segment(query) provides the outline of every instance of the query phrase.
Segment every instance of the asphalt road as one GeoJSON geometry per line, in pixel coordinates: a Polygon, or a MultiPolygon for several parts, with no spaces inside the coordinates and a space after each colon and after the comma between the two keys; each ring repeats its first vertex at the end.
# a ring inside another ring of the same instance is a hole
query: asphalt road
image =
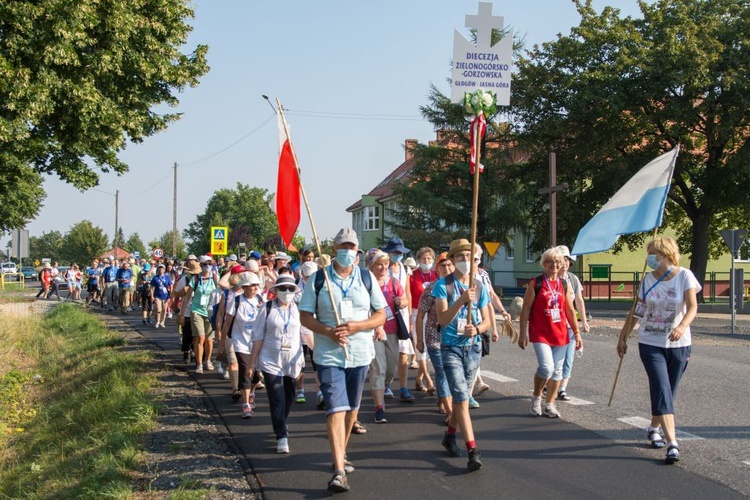
{"type": "MultiPolygon", "coordinates": [[[[503,338],[481,365],[491,389],[479,398],[482,407],[471,412],[485,467],[479,472],[467,473],[466,458],[447,458],[439,442],[445,429],[433,398],[419,392],[416,404],[387,401],[388,424],[372,423],[374,408],[367,392],[363,400],[361,419],[369,432],[351,437],[348,455],[358,469],[349,476],[352,498],[386,498],[463,496],[469,498],[637,498],[744,498],[750,494],[750,420],[747,416],[750,396],[744,386],[750,343],[747,336],[697,335],[691,361],[679,391],[676,414],[682,458],[678,465],[664,466],[664,451],[648,448],[644,431],[637,427],[650,417],[647,384],[634,341],[624,363],[612,407],[606,406],[617,364],[612,332],[602,329],[584,337],[584,354],[576,363],[569,391],[575,400],[559,405],[563,418],[554,420],[528,414],[531,380],[536,364],[533,350],[522,351],[503,338]]],[[[294,407],[289,421],[291,454],[277,456],[265,393],[259,391],[255,416],[250,420],[240,420],[240,406],[230,400],[229,384],[210,371],[194,379],[204,389],[242,454],[248,459],[267,499],[325,498],[331,460],[322,412],[315,409],[313,378],[306,377],[307,402],[294,407]]],[[[122,317],[161,348],[173,354],[176,366],[182,366],[175,324],[169,320],[167,330],[142,326],[138,312],[122,317]]],[[[720,332],[723,318],[700,318],[701,325],[713,323],[720,332]]]]}

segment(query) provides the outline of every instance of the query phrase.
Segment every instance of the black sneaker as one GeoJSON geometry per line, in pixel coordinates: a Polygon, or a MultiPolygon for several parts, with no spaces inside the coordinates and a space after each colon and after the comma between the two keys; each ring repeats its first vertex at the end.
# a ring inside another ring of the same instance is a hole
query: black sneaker
{"type": "Polygon", "coordinates": [[[461,457],[461,451],[456,442],[456,434],[449,434],[446,432],[442,441],[442,445],[446,450],[449,456],[454,457],[461,457]]]}
{"type": "Polygon", "coordinates": [[[469,471],[476,471],[482,468],[483,464],[481,461],[481,455],[476,448],[472,448],[468,454],[468,462],[467,466],[469,471]]]}
{"type": "Polygon", "coordinates": [[[377,409],[374,417],[374,422],[377,423],[387,423],[387,420],[386,415],[384,409],[377,409]]]}
{"type": "Polygon", "coordinates": [[[336,471],[331,479],[328,484],[327,488],[328,492],[335,493],[339,493],[349,491],[350,489],[345,473],[342,471],[336,471]]]}
{"type": "Polygon", "coordinates": [[[569,401],[572,399],[571,398],[567,393],[565,389],[561,389],[563,390],[558,391],[558,395],[557,399],[559,399],[563,401],[569,401]]]}

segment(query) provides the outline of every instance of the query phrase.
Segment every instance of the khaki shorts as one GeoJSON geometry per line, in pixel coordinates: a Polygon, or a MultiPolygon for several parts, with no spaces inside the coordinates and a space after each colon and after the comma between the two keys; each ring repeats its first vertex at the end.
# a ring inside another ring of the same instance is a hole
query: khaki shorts
{"type": "Polygon", "coordinates": [[[211,325],[209,318],[193,312],[190,312],[190,319],[193,337],[204,337],[211,339],[216,335],[211,325]]]}
{"type": "Polygon", "coordinates": [[[224,352],[226,359],[229,364],[237,364],[238,362],[236,354],[233,345],[232,339],[226,336],[223,341],[224,343],[224,352]]]}

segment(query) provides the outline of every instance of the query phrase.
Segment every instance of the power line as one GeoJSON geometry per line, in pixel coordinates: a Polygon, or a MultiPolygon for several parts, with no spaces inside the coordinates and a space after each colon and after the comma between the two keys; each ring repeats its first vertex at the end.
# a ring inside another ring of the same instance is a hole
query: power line
{"type": "Polygon", "coordinates": [[[199,163],[214,157],[228,150],[255,133],[269,122],[275,118],[275,115],[271,115],[264,121],[259,125],[248,133],[239,139],[222,149],[210,155],[200,159],[189,162],[183,163],[179,163],[179,166],[185,167],[186,166],[191,166],[199,163]]]}

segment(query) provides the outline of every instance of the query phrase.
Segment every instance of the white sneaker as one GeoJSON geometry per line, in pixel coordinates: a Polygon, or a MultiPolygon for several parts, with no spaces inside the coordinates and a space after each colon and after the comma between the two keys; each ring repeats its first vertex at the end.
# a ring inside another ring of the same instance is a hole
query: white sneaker
{"type": "Polygon", "coordinates": [[[205,363],[205,369],[211,371],[215,369],[214,364],[209,361],[208,361],[206,362],[205,363]]]}
{"type": "Polygon", "coordinates": [[[541,397],[538,397],[532,396],[531,402],[530,413],[533,415],[537,416],[541,416],[542,414],[541,401],[541,397]]]}
{"type": "Polygon", "coordinates": [[[222,375],[224,374],[224,370],[221,362],[216,365],[216,371],[218,375],[222,375]]]}
{"type": "Polygon", "coordinates": [[[544,412],[545,416],[549,417],[550,418],[560,418],[560,415],[561,416],[554,403],[548,403],[545,408],[544,412]]]}
{"type": "Polygon", "coordinates": [[[288,438],[285,437],[283,438],[278,439],[277,444],[277,450],[276,450],[278,454],[282,454],[289,453],[289,451],[288,438]]]}
{"type": "Polygon", "coordinates": [[[230,379],[230,375],[229,370],[225,370],[223,374],[223,378],[224,380],[228,380],[230,379]]]}

